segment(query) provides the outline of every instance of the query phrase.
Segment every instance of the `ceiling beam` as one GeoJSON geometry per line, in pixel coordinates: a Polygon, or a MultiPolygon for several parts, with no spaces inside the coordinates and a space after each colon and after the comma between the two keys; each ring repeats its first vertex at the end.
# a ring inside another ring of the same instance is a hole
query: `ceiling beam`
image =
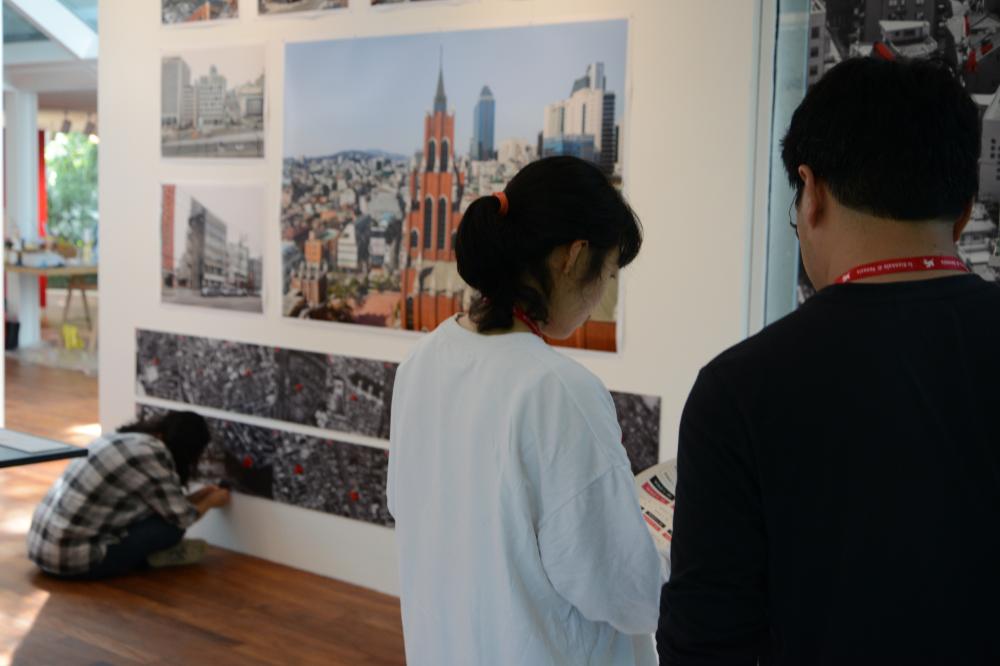
{"type": "Polygon", "coordinates": [[[2,0],[41,33],[79,59],[92,59],[98,56],[98,34],[58,0],[2,0]]]}
{"type": "Polygon", "coordinates": [[[43,41],[37,41],[12,43],[3,45],[3,61],[5,66],[33,65],[75,62],[76,58],[59,45],[47,40],[43,41]]]}

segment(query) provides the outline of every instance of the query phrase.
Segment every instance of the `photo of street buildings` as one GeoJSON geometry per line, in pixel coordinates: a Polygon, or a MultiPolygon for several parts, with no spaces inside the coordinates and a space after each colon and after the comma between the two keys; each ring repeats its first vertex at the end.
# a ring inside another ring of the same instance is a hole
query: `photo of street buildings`
{"type": "MultiPolygon", "coordinates": [[[[383,440],[389,439],[392,391],[397,365],[390,362],[239,343],[217,339],[139,330],[136,341],[136,391],[139,399],[152,398],[288,423],[311,426],[337,433],[363,435],[383,440]]],[[[270,462],[291,457],[305,469],[314,469],[305,463],[311,459],[317,467],[330,466],[369,465],[361,462],[351,463],[359,455],[381,470],[382,461],[377,456],[371,460],[358,453],[332,451],[278,430],[263,428],[248,430],[233,427],[228,437],[230,458],[217,454],[214,465],[217,477],[239,475],[242,485],[271,484],[270,462]]],[[[657,396],[611,392],[622,433],[622,442],[635,474],[659,462],[661,401],[657,396]]],[[[292,478],[283,493],[305,493],[302,483],[314,477],[292,478]]],[[[275,472],[274,478],[280,482],[284,473],[275,472]]]]}
{"type": "Polygon", "coordinates": [[[238,18],[239,14],[238,0],[161,0],[162,20],[163,25],[189,23],[238,18]]]}
{"type": "Polygon", "coordinates": [[[344,8],[348,7],[348,0],[258,0],[258,14],[263,15],[276,15],[299,12],[318,11],[344,8]]]}
{"type": "Polygon", "coordinates": [[[264,48],[260,46],[211,50],[192,50],[163,57],[161,71],[161,150],[163,157],[215,158],[254,158],[264,156],[265,83],[264,48]]]}
{"type": "MultiPolygon", "coordinates": [[[[625,92],[627,24],[624,20],[519,28],[291,44],[286,47],[284,156],[281,225],[282,236],[284,312],[286,316],[426,332],[468,305],[473,295],[457,274],[453,239],[464,211],[473,200],[501,189],[520,168],[542,156],[573,155],[595,162],[615,184],[621,185],[621,138],[625,92]]],[[[616,350],[617,288],[610,288],[594,316],[565,345],[612,352],[616,350]]]]}
{"type": "Polygon", "coordinates": [[[228,186],[164,184],[161,188],[161,279],[162,301],[168,303],[261,313],[263,309],[261,293],[264,282],[263,261],[263,239],[265,191],[261,186],[228,186]]]}
{"type": "MultiPolygon", "coordinates": [[[[973,272],[990,281],[1000,281],[1000,244],[998,240],[998,218],[1000,214],[1000,94],[1000,47],[1000,11],[1000,2],[987,0],[811,0],[808,39],[808,85],[815,83],[830,68],[846,58],[871,55],[877,44],[904,58],[942,57],[960,72],[968,91],[979,108],[982,121],[979,200],[974,207],[972,218],[958,244],[959,255],[973,272]]],[[[799,301],[803,302],[815,292],[803,270],[799,272],[799,301]]]]}

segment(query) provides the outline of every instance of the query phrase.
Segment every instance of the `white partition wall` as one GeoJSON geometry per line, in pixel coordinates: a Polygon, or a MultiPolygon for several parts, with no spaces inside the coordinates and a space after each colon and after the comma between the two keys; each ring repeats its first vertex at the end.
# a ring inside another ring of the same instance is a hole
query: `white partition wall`
{"type": "MultiPolygon", "coordinates": [[[[257,0],[241,0],[240,18],[186,27],[161,27],[158,1],[101,0],[100,107],[102,137],[100,183],[101,223],[101,422],[107,431],[135,416],[137,328],[397,362],[405,358],[418,336],[360,326],[321,324],[282,317],[279,222],[282,174],[284,45],[292,42],[533,25],[618,18],[630,20],[622,143],[625,192],[643,222],[647,238],[641,257],[625,273],[619,310],[620,348],[617,353],[567,351],[603,378],[610,389],[662,397],[661,459],[675,455],[677,427],[684,401],[699,368],[721,350],[746,336],[749,318],[754,182],[752,171],[757,160],[759,72],[770,77],[770,66],[758,68],[762,12],[759,0],[485,0],[406,3],[389,8],[371,8],[367,0],[352,0],[348,9],[297,18],[257,16],[257,0]],[[266,183],[264,316],[161,304],[160,183],[266,183]],[[266,55],[265,157],[261,159],[166,160],[160,157],[160,76],[162,56],[181,49],[236,47],[262,45],[266,55]]],[[[394,537],[387,528],[239,495],[228,509],[213,514],[196,531],[219,545],[391,593],[397,590],[394,537]]]]}

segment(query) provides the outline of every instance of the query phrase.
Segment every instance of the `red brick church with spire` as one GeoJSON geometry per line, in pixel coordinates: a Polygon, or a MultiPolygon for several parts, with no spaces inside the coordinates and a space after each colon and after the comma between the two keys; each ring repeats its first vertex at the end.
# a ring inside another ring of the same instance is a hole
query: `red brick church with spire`
{"type": "MultiPolygon", "coordinates": [[[[465,184],[464,174],[460,172],[455,157],[455,115],[448,112],[444,83],[442,60],[432,112],[425,115],[424,145],[410,176],[410,211],[406,218],[402,242],[400,324],[406,330],[433,331],[440,323],[466,308],[472,291],[461,279],[458,273],[454,246],[456,234],[462,216],[461,205],[465,184]]],[[[616,351],[616,327],[614,315],[617,291],[609,291],[596,316],[582,326],[567,340],[549,341],[556,345],[606,351],[616,351]]]]}
{"type": "Polygon", "coordinates": [[[411,173],[410,186],[411,209],[404,227],[405,261],[401,279],[402,299],[401,308],[403,329],[429,331],[462,309],[467,287],[458,276],[454,248],[455,235],[461,219],[460,205],[464,187],[464,178],[457,168],[455,156],[455,115],[448,112],[444,83],[442,62],[432,112],[425,115],[425,130],[422,157],[411,173]]]}

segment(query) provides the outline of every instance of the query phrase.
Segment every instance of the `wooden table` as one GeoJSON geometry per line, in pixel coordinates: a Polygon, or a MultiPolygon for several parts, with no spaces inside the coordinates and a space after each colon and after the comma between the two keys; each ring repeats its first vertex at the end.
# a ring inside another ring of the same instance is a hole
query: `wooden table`
{"type": "Polygon", "coordinates": [[[10,467],[87,456],[87,449],[44,438],[6,429],[0,429],[0,468],[10,467]]]}
{"type": "Polygon", "coordinates": [[[87,278],[98,276],[98,268],[97,264],[89,265],[70,265],[54,267],[31,267],[7,263],[4,268],[7,272],[30,276],[50,278],[57,277],[64,277],[68,279],[68,292],[63,311],[63,324],[66,323],[72,296],[74,290],[78,291],[83,301],[85,315],[88,326],[92,331],[94,327],[89,310],[89,306],[86,296],[87,278]]]}

